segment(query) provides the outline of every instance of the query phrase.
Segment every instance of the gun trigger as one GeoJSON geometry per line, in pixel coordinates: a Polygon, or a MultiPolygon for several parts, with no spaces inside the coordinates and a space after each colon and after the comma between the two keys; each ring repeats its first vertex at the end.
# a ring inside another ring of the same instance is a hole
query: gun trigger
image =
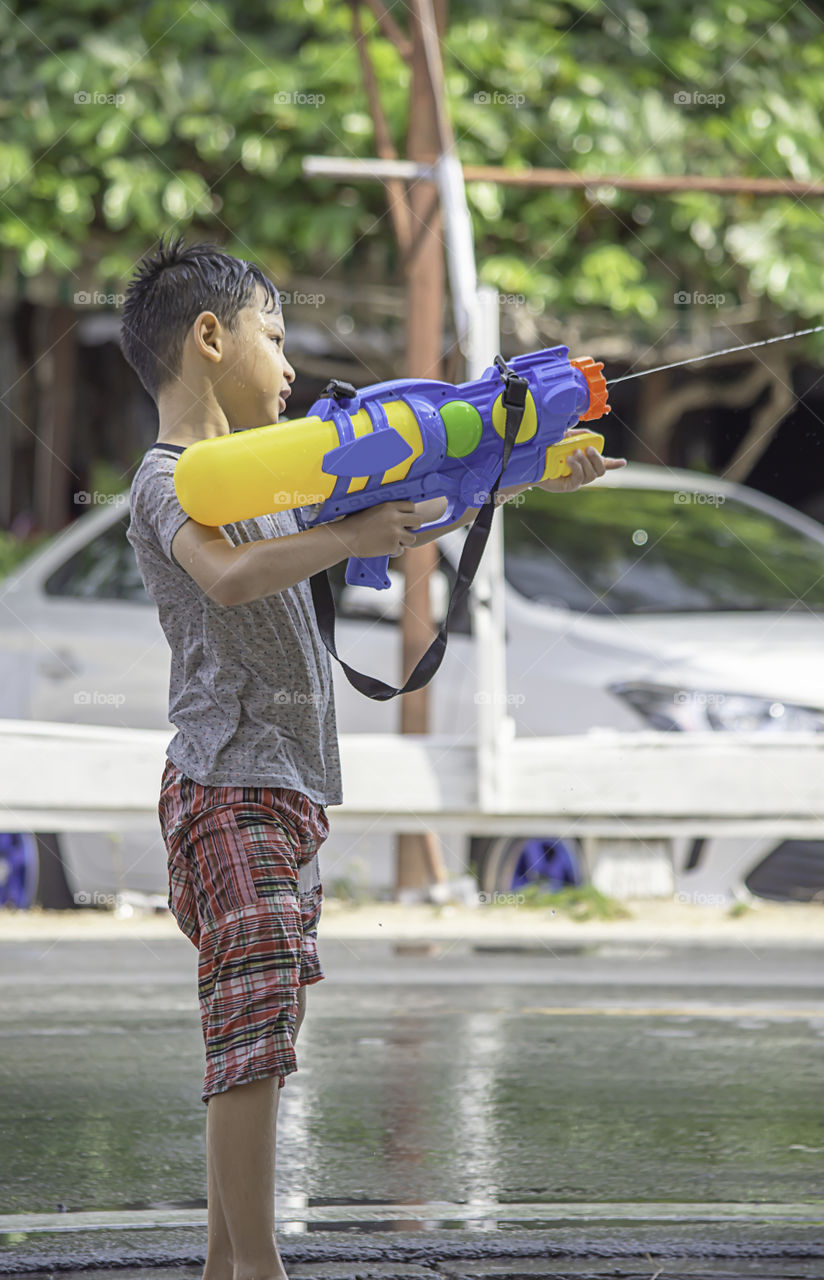
{"type": "Polygon", "coordinates": [[[356,477],[378,475],[406,460],[413,452],[412,446],[393,428],[385,428],[334,448],[326,453],[321,464],[322,471],[327,474],[345,477],[356,477]]]}

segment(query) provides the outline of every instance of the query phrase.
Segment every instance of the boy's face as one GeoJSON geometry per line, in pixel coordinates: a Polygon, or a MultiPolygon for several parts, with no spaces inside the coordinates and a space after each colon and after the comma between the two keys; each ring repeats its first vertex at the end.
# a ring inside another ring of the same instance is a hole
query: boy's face
{"type": "Polygon", "coordinates": [[[276,423],[286,404],[296,374],[284,354],[285,326],[281,312],[265,311],[266,295],[258,285],[256,300],[238,314],[234,333],[226,332],[226,363],[221,373],[218,394],[232,430],[252,428],[276,423]]]}

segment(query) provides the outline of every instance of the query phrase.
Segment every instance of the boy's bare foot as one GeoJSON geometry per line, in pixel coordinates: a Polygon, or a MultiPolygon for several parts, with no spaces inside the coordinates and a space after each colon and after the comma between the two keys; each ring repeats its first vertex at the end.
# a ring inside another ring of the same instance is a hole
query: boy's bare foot
{"type": "Polygon", "coordinates": [[[275,1257],[256,1267],[245,1263],[235,1267],[231,1280],[289,1280],[283,1261],[275,1245],[275,1257]]]}
{"type": "Polygon", "coordinates": [[[281,1263],[277,1270],[263,1270],[253,1273],[234,1272],[233,1280],[290,1280],[281,1263]]]}

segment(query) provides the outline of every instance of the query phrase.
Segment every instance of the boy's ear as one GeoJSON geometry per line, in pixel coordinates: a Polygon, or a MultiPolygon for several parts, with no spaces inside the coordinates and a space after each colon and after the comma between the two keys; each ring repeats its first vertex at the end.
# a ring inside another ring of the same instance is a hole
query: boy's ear
{"type": "Polygon", "coordinates": [[[190,333],[197,353],[207,359],[216,363],[222,359],[224,351],[224,332],[223,327],[214,313],[210,311],[204,311],[199,314],[193,323],[190,333]]]}

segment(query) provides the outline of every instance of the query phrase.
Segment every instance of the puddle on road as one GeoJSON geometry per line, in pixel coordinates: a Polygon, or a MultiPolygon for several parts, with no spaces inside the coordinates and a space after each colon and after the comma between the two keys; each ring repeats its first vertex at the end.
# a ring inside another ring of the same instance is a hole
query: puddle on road
{"type": "MultiPolygon", "coordinates": [[[[370,989],[368,1003],[340,988],[316,1000],[299,1039],[299,1072],[288,1081],[279,1105],[278,1190],[350,1203],[517,1202],[659,1200],[664,1187],[667,1199],[743,1201],[804,1200],[820,1182],[820,1039],[802,1021],[745,1027],[722,1019],[587,1015],[568,1017],[506,1008],[512,993],[490,988],[488,1008],[460,1009],[460,991],[370,989]]],[[[123,1034],[111,1035],[111,1023],[85,1036],[27,1036],[25,1026],[4,1040],[0,1078],[3,1207],[6,1213],[123,1207],[127,1205],[198,1204],[205,1193],[205,1109],[198,1096],[203,1067],[199,1023],[195,1012],[169,1014],[164,1034],[141,1035],[140,1019],[120,1020],[123,1034]]]]}
{"type": "MultiPolygon", "coordinates": [[[[335,964],[327,963],[328,980],[313,987],[298,1045],[299,1069],[281,1093],[278,1126],[277,1184],[279,1204],[323,1205],[600,1202],[799,1202],[821,1196],[821,1016],[773,1018],[737,1011],[732,1018],[683,1012],[687,999],[712,1001],[714,991],[663,985],[653,963],[648,982],[559,982],[548,962],[528,988],[516,975],[534,971],[533,963],[486,956],[484,983],[476,979],[481,957],[441,961],[446,981],[394,977],[428,960],[367,955],[359,969],[380,968],[373,983],[335,980],[335,964]]],[[[121,1209],[129,1205],[202,1207],[205,1196],[205,1108],[200,1100],[203,1057],[193,954],[153,942],[151,950],[119,951],[106,967],[89,951],[89,976],[63,983],[62,972],[76,952],[62,948],[47,984],[4,988],[0,1063],[0,1203],[5,1213],[121,1209]]],[[[719,985],[714,994],[723,1006],[736,994],[719,985]]]]}

